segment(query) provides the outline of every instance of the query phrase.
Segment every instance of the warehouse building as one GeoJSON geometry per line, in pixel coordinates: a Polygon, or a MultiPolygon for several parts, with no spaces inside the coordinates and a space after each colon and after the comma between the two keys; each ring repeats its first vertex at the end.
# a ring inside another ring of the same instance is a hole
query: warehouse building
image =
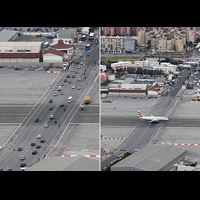
{"type": "Polygon", "coordinates": [[[183,160],[184,160],[187,155],[187,150],[182,148],[168,145],[158,145],[152,144],[154,145],[148,145],[139,150],[111,167],[111,171],[167,171],[172,170],[175,164],[183,160]]]}
{"type": "Polygon", "coordinates": [[[6,62],[39,62],[40,60],[41,54],[42,42],[17,42],[13,41],[15,42],[0,42],[0,61],[1,63],[6,62]]]}
{"type": "Polygon", "coordinates": [[[78,156],[74,157],[49,157],[42,160],[34,165],[27,170],[29,171],[99,171],[99,159],[92,158],[83,156],[78,156]]]}
{"type": "Polygon", "coordinates": [[[18,36],[18,32],[17,31],[9,30],[2,30],[0,33],[0,42],[14,41],[18,36]]]}

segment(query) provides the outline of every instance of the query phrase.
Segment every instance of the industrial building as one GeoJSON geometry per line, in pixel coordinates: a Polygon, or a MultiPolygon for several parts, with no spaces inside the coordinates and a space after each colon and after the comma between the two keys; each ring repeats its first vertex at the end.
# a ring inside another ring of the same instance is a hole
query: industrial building
{"type": "Polygon", "coordinates": [[[1,63],[6,62],[39,62],[40,60],[42,44],[44,42],[17,42],[13,41],[15,42],[0,42],[0,61],[1,63]]]}
{"type": "Polygon", "coordinates": [[[70,28],[66,29],[62,29],[57,32],[57,38],[55,38],[54,37],[53,42],[56,42],[61,39],[61,41],[62,39],[64,43],[71,44],[74,42],[75,37],[77,37],[77,29],[75,28],[70,28]]]}
{"type": "Polygon", "coordinates": [[[74,157],[49,157],[42,160],[34,165],[27,170],[29,171],[98,171],[99,169],[99,160],[96,160],[98,159],[82,156],[78,156],[74,157]]]}
{"type": "Polygon", "coordinates": [[[2,30],[0,33],[0,42],[14,41],[18,36],[18,31],[8,30],[2,30]]]}
{"type": "Polygon", "coordinates": [[[183,160],[184,160],[187,155],[187,150],[179,147],[167,145],[161,145],[151,144],[153,145],[148,145],[139,150],[111,167],[111,171],[166,171],[173,170],[174,165],[179,162],[183,160]]]}

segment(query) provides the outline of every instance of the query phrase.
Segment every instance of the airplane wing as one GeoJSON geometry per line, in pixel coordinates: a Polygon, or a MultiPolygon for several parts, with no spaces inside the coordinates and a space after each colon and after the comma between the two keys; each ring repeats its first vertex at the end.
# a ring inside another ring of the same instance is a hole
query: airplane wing
{"type": "Polygon", "coordinates": [[[151,123],[156,121],[158,120],[152,119],[147,122],[151,122],[151,123]]]}

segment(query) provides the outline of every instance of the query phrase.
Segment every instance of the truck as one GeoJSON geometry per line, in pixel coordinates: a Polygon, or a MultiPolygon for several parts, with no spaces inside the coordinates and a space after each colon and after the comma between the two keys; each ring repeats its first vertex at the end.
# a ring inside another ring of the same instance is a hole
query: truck
{"type": "Polygon", "coordinates": [[[86,97],[85,100],[85,104],[89,104],[90,102],[90,97],[86,97]]]}

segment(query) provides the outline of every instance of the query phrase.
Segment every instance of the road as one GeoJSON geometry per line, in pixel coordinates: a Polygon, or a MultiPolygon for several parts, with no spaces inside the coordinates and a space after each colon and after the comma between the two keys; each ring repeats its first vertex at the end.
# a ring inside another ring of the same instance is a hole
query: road
{"type": "MultiPolygon", "coordinates": [[[[156,137],[160,130],[162,126],[176,126],[179,122],[182,123],[184,119],[177,119],[176,121],[172,120],[169,120],[168,122],[161,121],[160,123],[149,123],[148,121],[140,120],[136,121],[136,119],[126,118],[119,120],[119,118],[114,118],[104,117],[101,119],[102,125],[102,126],[115,123],[114,120],[118,121],[120,126],[125,125],[130,125],[135,126],[134,127],[131,132],[126,138],[123,143],[116,148],[111,156],[106,158],[107,159],[102,160],[101,165],[102,170],[107,164],[108,164],[114,160],[119,156],[122,156],[124,153],[124,151],[129,152],[133,152],[136,150],[134,149],[139,149],[149,144],[156,143],[156,137]],[[175,122],[177,123],[172,123],[175,122]]],[[[177,97],[176,96],[182,85],[185,79],[185,77],[189,74],[189,70],[181,79],[177,85],[174,88],[171,93],[167,97],[163,97],[154,104],[149,111],[144,115],[149,115],[151,114],[155,116],[165,116],[171,119],[172,116],[179,103],[179,98],[177,97]]]]}
{"type": "MultiPolygon", "coordinates": [[[[65,72],[60,72],[53,84],[48,88],[46,92],[38,102],[31,110],[25,118],[21,124],[19,128],[13,136],[12,141],[10,140],[0,152],[0,169],[7,170],[5,169],[20,170],[20,163],[25,162],[27,167],[30,167],[42,158],[46,157],[52,148],[57,142],[63,132],[71,121],[75,122],[81,120],[80,115],[80,106],[83,102],[85,96],[98,94],[98,87],[99,83],[98,78],[98,73],[99,67],[96,65],[99,60],[99,48],[97,48],[94,53],[90,60],[87,62],[87,66],[81,66],[81,69],[77,69],[78,64],[71,65],[69,70],[65,72]],[[66,77],[68,75],[72,76],[75,72],[71,72],[71,68],[74,68],[77,73],[75,78],[67,78],[72,81],[72,83],[64,82],[64,86],[62,86],[62,91],[65,95],[61,95],[57,90],[60,84],[66,77]],[[36,146],[31,146],[32,141],[37,144],[41,144],[41,148],[36,150],[39,152],[35,155],[32,155],[32,151],[36,149],[36,146]],[[36,138],[39,133],[45,141],[45,143],[40,143],[40,139],[36,138]],[[66,102],[69,96],[73,96],[73,101],[70,103],[66,102]],[[25,156],[25,161],[20,161],[19,159],[21,155],[25,156]],[[34,122],[34,121],[37,116],[40,120],[38,123],[34,122]],[[55,118],[53,120],[48,117],[53,114],[55,118]],[[17,150],[18,147],[22,147],[23,150],[19,152],[17,150]],[[70,87],[75,84],[76,88],[74,90],[70,87]],[[44,128],[45,123],[50,126],[48,128],[44,128]],[[77,90],[77,86],[81,86],[81,90],[77,90]],[[49,103],[49,99],[53,99],[53,103],[49,103]],[[50,106],[55,108],[53,110],[49,110],[50,106]],[[60,104],[64,104],[64,107],[60,107],[60,104]],[[52,95],[57,92],[58,96],[52,95]],[[82,78],[79,83],[78,78],[82,78]],[[93,62],[92,57],[94,60],[93,62]]],[[[97,105],[95,109],[91,111],[90,109],[85,109],[84,112],[86,114],[88,113],[87,117],[84,117],[84,121],[90,123],[94,122],[97,123],[99,122],[99,114],[92,115],[93,112],[99,112],[97,105]]],[[[84,50],[83,54],[86,55],[86,51],[84,50]]],[[[6,114],[9,116],[9,113],[6,114]]],[[[79,60],[83,58],[77,59],[79,60]]]]}

